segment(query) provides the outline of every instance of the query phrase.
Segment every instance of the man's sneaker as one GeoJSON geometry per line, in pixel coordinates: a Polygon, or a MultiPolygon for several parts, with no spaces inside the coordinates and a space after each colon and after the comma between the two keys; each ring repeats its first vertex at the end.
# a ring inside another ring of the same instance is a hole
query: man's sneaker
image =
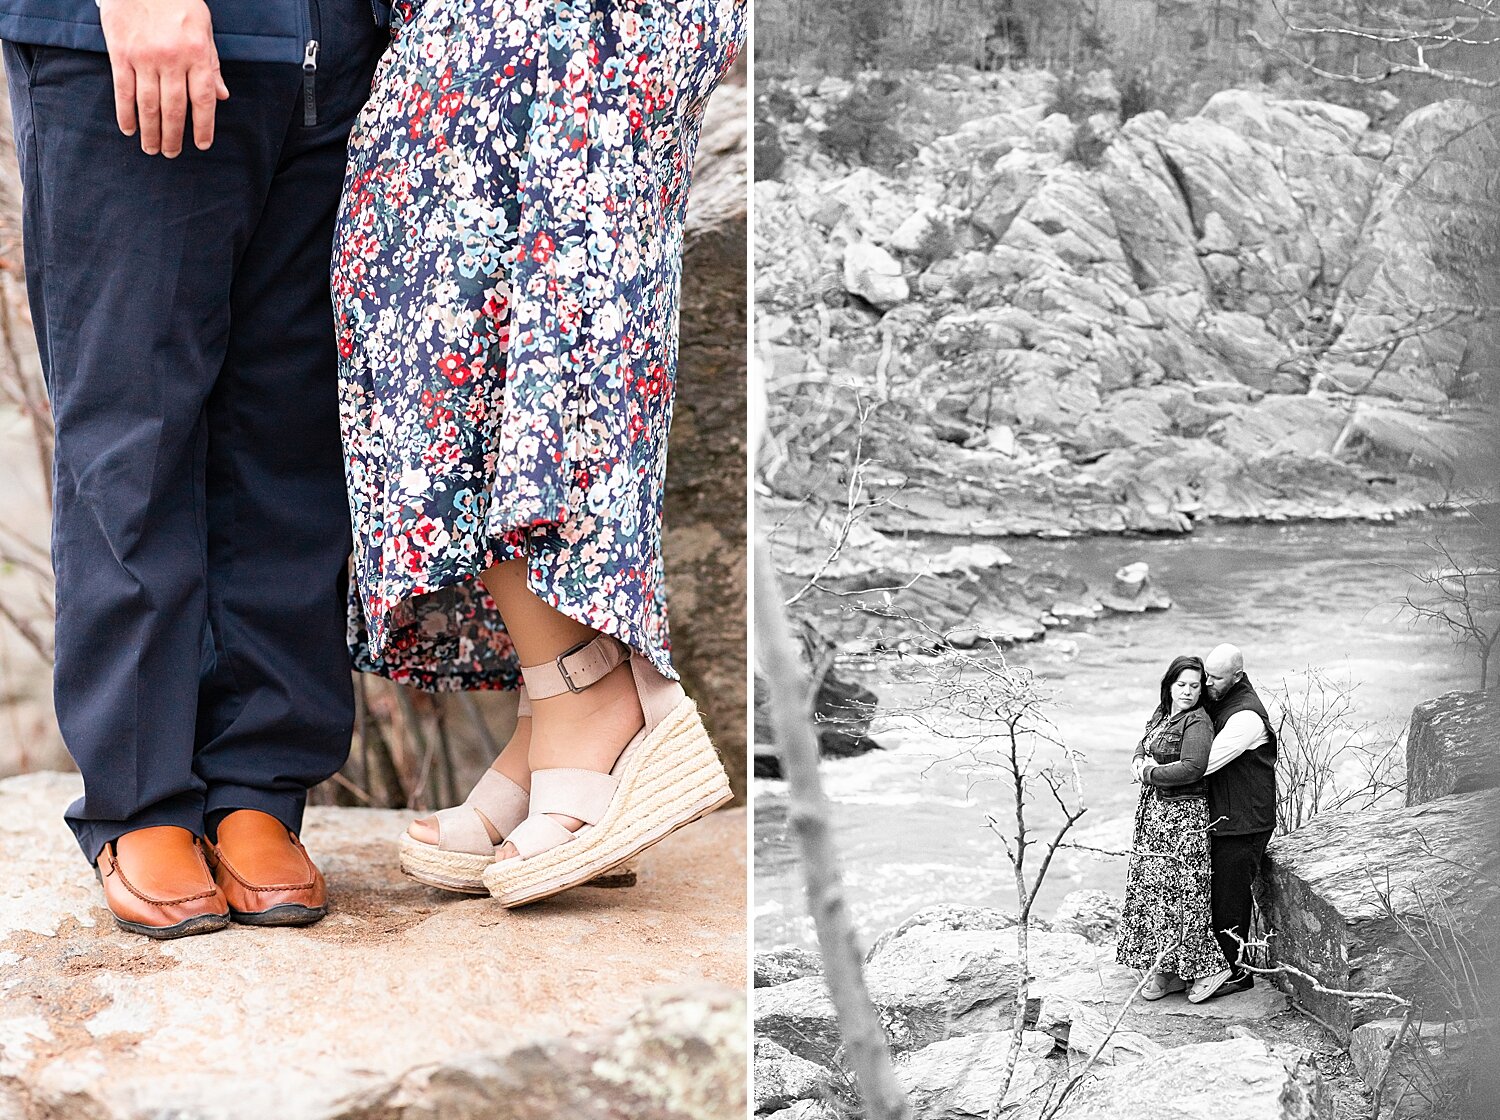
{"type": "Polygon", "coordinates": [[[1155,1001],[1161,999],[1170,994],[1184,991],[1187,987],[1187,983],[1174,973],[1168,972],[1155,972],[1142,990],[1142,998],[1148,1001],[1155,1001]]]}
{"type": "Polygon", "coordinates": [[[1214,996],[1233,976],[1232,971],[1227,967],[1212,975],[1194,979],[1189,988],[1187,998],[1190,1002],[1195,1004],[1200,1003],[1214,996]]]}

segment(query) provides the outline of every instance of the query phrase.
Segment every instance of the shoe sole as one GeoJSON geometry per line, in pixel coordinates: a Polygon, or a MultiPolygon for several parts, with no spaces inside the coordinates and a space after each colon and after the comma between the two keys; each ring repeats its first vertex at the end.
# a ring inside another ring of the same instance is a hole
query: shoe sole
{"type": "Polygon", "coordinates": [[[1190,1003],[1197,1004],[1207,1001],[1223,990],[1224,986],[1229,982],[1227,977],[1211,989],[1202,994],[1195,994],[1190,991],[1187,998],[1190,1003]]]}
{"type": "Polygon", "coordinates": [[[195,916],[169,927],[155,927],[129,921],[112,914],[116,925],[124,931],[143,936],[155,940],[171,940],[189,936],[210,933],[225,929],[230,923],[230,914],[217,915],[211,914],[195,916]]]}
{"type": "Polygon", "coordinates": [[[1161,992],[1150,993],[1143,991],[1141,998],[1146,1001],[1153,1002],[1166,998],[1169,995],[1183,993],[1187,988],[1172,988],[1161,992]]]}
{"type": "Polygon", "coordinates": [[[484,872],[484,884],[503,907],[512,908],[540,901],[609,872],[673,833],[733,800],[728,778],[692,700],[686,697],[636,748],[624,768],[613,798],[600,821],[579,831],[575,839],[526,859],[496,861],[484,872]]]}
{"type": "Polygon", "coordinates": [[[289,903],[273,907],[265,911],[247,912],[230,909],[230,920],[238,924],[262,927],[283,927],[306,926],[316,923],[328,914],[328,906],[310,907],[297,904],[289,903]]]}
{"type": "Polygon", "coordinates": [[[418,841],[408,833],[403,833],[399,842],[399,858],[402,872],[409,877],[426,885],[453,892],[469,894],[488,894],[482,878],[484,872],[494,861],[493,854],[481,855],[470,853],[445,851],[434,845],[418,841]]]}
{"type": "MultiPolygon", "coordinates": [[[[490,894],[481,874],[496,861],[492,857],[481,857],[466,853],[443,852],[404,833],[399,844],[400,870],[408,877],[422,884],[451,892],[480,896],[490,894]],[[465,855],[472,861],[480,861],[478,871],[471,876],[465,873],[471,864],[467,862],[441,858],[465,855]]],[[[635,868],[617,866],[580,885],[599,888],[616,889],[632,887],[637,884],[638,878],[635,868]]]]}

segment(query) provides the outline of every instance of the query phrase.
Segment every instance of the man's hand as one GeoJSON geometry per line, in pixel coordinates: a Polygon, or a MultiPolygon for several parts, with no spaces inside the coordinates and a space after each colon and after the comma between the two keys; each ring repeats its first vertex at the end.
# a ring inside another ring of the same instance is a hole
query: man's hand
{"type": "Polygon", "coordinates": [[[192,106],[193,141],[201,151],[213,143],[216,102],[230,96],[221,76],[209,9],[203,0],[100,0],[101,21],[113,72],[117,119],[121,131],[128,136],[139,132],[143,152],[175,158],[182,150],[188,104],[192,106]]]}

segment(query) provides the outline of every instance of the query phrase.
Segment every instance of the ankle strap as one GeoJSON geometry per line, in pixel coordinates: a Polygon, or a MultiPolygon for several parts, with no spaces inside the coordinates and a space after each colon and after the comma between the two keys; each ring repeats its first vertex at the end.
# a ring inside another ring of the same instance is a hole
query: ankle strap
{"type": "Polygon", "coordinates": [[[542,699],[568,692],[580,692],[594,684],[627,659],[630,647],[607,635],[599,634],[593,639],[564,652],[554,660],[540,665],[520,667],[527,695],[532,700],[542,699]]]}

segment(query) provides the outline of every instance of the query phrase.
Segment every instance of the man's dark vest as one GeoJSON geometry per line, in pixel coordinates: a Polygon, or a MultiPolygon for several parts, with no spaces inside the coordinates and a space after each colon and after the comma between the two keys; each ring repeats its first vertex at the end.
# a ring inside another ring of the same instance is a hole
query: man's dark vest
{"type": "MultiPolygon", "coordinates": [[[[317,38],[317,3],[348,3],[352,0],[206,0],[212,17],[216,43],[221,60],[303,63],[308,43],[317,38]]],[[[95,0],[0,0],[0,40],[102,52],[106,49],[95,0]]],[[[382,24],[388,20],[387,0],[369,0],[374,21],[382,24]]]]}
{"type": "Polygon", "coordinates": [[[1209,818],[1215,835],[1240,835],[1273,830],[1276,824],[1276,776],[1277,739],[1265,708],[1247,677],[1242,677],[1219,701],[1208,700],[1207,707],[1216,736],[1235,713],[1248,710],[1260,717],[1269,739],[1266,744],[1244,753],[1208,777],[1209,818]]]}

